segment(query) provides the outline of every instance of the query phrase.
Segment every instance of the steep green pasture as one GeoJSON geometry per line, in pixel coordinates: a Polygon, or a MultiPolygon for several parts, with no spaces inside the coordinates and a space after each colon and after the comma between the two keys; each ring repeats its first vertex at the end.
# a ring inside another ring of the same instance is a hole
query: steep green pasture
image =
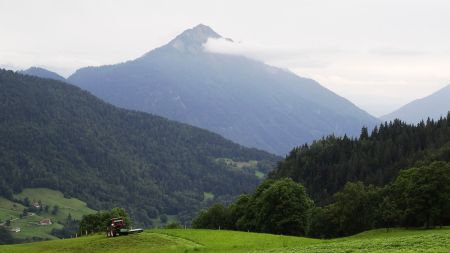
{"type": "Polygon", "coordinates": [[[22,213],[22,212],[24,208],[21,204],[13,202],[2,197],[0,197],[0,223],[4,222],[6,220],[11,218],[15,218],[18,214],[22,213]]]}
{"type": "Polygon", "coordinates": [[[86,203],[78,199],[74,198],[65,198],[61,192],[49,189],[43,188],[26,188],[21,193],[14,196],[17,199],[24,199],[26,196],[32,202],[42,201],[43,205],[48,205],[52,208],[55,204],[59,206],[59,210],[58,214],[53,218],[57,220],[64,220],[70,212],[72,218],[77,219],[81,219],[82,215],[92,213],[96,212],[95,211],[87,207],[86,203]]]}
{"type": "Polygon", "coordinates": [[[45,252],[126,252],[136,253],[143,252],[157,253],[162,252],[174,253],[179,252],[262,252],[345,252],[419,252],[448,253],[450,249],[450,228],[429,230],[408,230],[404,229],[384,230],[373,230],[351,237],[329,240],[322,240],[288,236],[229,231],[205,230],[149,230],[140,234],[111,238],[107,238],[103,235],[97,235],[71,239],[47,241],[27,244],[0,246],[0,252],[34,253],[45,252]]]}
{"type": "Polygon", "coordinates": [[[7,229],[20,228],[21,231],[12,233],[15,238],[22,239],[32,238],[53,239],[58,239],[50,234],[53,229],[59,229],[63,227],[59,222],[64,222],[69,213],[73,217],[71,218],[80,219],[82,215],[95,212],[95,211],[87,207],[86,203],[74,198],[65,198],[61,192],[43,188],[27,188],[19,194],[14,195],[14,199],[22,200],[27,197],[31,203],[41,201],[44,206],[49,206],[49,212],[44,211],[39,214],[31,213],[24,217],[20,218],[20,216],[25,208],[21,203],[15,202],[2,198],[0,198],[0,223],[3,223],[7,220],[12,219],[11,226],[7,229]],[[54,224],[43,226],[37,224],[45,218],[50,218],[54,224]],[[52,209],[55,205],[59,206],[59,210],[55,215],[51,213],[52,209]]]}

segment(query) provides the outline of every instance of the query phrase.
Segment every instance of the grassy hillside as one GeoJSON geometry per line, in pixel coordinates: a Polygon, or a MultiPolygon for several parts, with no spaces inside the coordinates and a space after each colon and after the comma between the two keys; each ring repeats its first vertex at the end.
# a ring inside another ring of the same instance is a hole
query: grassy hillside
{"type": "Polygon", "coordinates": [[[14,195],[14,198],[21,201],[27,197],[32,204],[41,200],[42,206],[49,206],[49,212],[43,211],[39,214],[35,213],[30,213],[23,217],[21,215],[26,207],[19,202],[14,202],[0,197],[0,224],[11,218],[11,225],[7,228],[20,228],[20,232],[13,233],[14,238],[30,240],[33,238],[50,239],[56,239],[56,237],[50,234],[53,229],[60,229],[64,226],[59,223],[63,223],[69,214],[75,219],[80,219],[82,215],[95,212],[96,211],[87,207],[85,202],[83,202],[75,198],[65,198],[61,192],[43,188],[26,188],[21,193],[14,195]],[[38,225],[38,222],[46,218],[50,218],[53,224],[49,225],[38,225]],[[59,207],[58,212],[54,213],[51,212],[55,204],[59,207]]]}
{"type": "Polygon", "coordinates": [[[195,230],[151,230],[140,234],[107,239],[104,235],[98,235],[72,239],[50,241],[27,244],[0,246],[0,252],[16,253],[63,252],[132,252],[136,253],[143,252],[175,252],[278,252],[384,252],[420,252],[447,253],[450,249],[450,228],[429,230],[408,230],[402,229],[369,231],[355,236],[331,240],[322,240],[288,236],[229,231],[195,230]]]}
{"type": "Polygon", "coordinates": [[[94,213],[96,211],[87,207],[86,203],[78,199],[74,198],[65,198],[63,194],[59,191],[43,188],[26,188],[20,193],[14,196],[15,199],[23,200],[26,196],[30,201],[35,202],[41,200],[44,205],[55,206],[56,204],[59,208],[59,212],[55,215],[51,217],[57,220],[64,220],[70,212],[72,218],[79,220],[85,214],[94,213]]]}

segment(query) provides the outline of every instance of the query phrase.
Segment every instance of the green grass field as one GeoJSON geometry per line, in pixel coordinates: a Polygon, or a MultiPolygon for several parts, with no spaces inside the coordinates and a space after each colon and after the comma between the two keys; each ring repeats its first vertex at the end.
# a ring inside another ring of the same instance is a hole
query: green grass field
{"type": "Polygon", "coordinates": [[[60,210],[57,215],[52,218],[58,220],[62,220],[66,218],[69,212],[73,218],[77,219],[81,219],[82,215],[96,212],[95,211],[87,207],[86,203],[82,201],[75,198],[65,198],[61,192],[49,189],[43,188],[29,188],[24,190],[19,194],[13,196],[17,199],[23,199],[26,197],[28,197],[30,201],[34,202],[40,200],[41,200],[43,204],[51,206],[58,205],[60,210]]]}
{"type": "Polygon", "coordinates": [[[450,253],[450,228],[429,230],[409,230],[403,229],[387,230],[373,230],[355,236],[330,240],[322,240],[288,236],[228,231],[206,230],[149,230],[140,234],[111,238],[107,238],[103,235],[97,235],[71,239],[49,241],[25,244],[0,246],[0,252],[10,253],[19,252],[28,253],[51,252],[130,252],[134,253],[145,252],[155,253],[164,252],[172,253],[179,252],[217,252],[222,253],[231,252],[331,252],[417,252],[450,253]]]}
{"type": "Polygon", "coordinates": [[[0,197],[0,221],[4,221],[11,218],[12,217],[14,218],[19,215],[18,214],[22,213],[23,209],[24,209],[23,205],[19,204],[20,203],[15,203],[4,198],[0,197]]]}
{"type": "Polygon", "coordinates": [[[61,192],[43,188],[24,189],[24,191],[19,194],[14,195],[14,198],[22,200],[26,197],[32,202],[36,202],[40,200],[43,204],[52,207],[55,205],[59,205],[59,210],[56,215],[51,214],[51,212],[43,212],[40,214],[34,214],[21,218],[19,217],[25,208],[22,204],[11,201],[0,197],[0,220],[3,222],[9,219],[13,218],[10,228],[19,228],[22,230],[17,233],[12,233],[15,238],[24,239],[35,237],[46,239],[58,239],[50,234],[53,228],[59,229],[63,227],[62,225],[57,223],[65,220],[69,213],[71,214],[72,218],[79,219],[85,214],[94,213],[95,211],[87,207],[86,203],[74,198],[65,198],[61,192]],[[37,223],[45,218],[50,218],[54,224],[45,226],[39,225],[37,223]]]}
{"type": "Polygon", "coordinates": [[[222,163],[229,167],[229,169],[234,170],[240,171],[243,170],[248,170],[253,173],[257,178],[262,179],[266,176],[262,171],[257,170],[258,163],[259,162],[255,160],[251,160],[244,162],[235,161],[231,159],[227,158],[218,158],[214,160],[218,163],[222,163]]]}

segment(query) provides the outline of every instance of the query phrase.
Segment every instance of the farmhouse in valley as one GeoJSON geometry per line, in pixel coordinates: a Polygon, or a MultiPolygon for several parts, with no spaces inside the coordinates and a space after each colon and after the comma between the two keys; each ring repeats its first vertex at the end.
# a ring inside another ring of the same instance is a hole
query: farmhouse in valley
{"type": "Polygon", "coordinates": [[[51,219],[49,218],[48,218],[41,220],[39,223],[39,225],[51,225],[52,223],[51,219]]]}

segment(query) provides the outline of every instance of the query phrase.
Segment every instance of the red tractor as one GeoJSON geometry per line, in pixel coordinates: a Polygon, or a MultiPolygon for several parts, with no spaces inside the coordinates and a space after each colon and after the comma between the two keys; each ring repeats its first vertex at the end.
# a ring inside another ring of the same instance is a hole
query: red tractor
{"type": "Polygon", "coordinates": [[[107,236],[110,237],[114,237],[118,235],[126,235],[130,234],[143,232],[143,229],[127,229],[124,220],[121,218],[112,218],[110,223],[108,224],[107,229],[107,236]]]}

